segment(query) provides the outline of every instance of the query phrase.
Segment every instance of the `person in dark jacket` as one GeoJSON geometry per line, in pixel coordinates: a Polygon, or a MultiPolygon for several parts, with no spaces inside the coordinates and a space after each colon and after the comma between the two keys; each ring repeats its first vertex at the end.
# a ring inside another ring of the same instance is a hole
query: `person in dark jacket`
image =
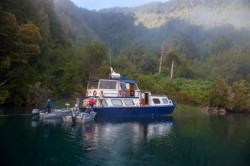
{"type": "Polygon", "coordinates": [[[48,99],[46,102],[46,107],[49,114],[51,111],[52,105],[52,103],[49,96],[48,99]]]}

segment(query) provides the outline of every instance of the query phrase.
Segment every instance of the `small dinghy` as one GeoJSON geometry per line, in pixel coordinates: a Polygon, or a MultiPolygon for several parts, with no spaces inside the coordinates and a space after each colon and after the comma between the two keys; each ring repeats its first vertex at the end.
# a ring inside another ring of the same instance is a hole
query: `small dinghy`
{"type": "Polygon", "coordinates": [[[90,121],[94,119],[96,115],[96,112],[92,111],[90,113],[80,112],[74,113],[73,111],[71,115],[67,115],[63,116],[63,121],[68,122],[80,122],[84,123],[90,121]]]}
{"type": "Polygon", "coordinates": [[[65,115],[70,115],[71,113],[71,109],[68,108],[70,104],[66,103],[67,108],[59,109],[52,109],[50,113],[49,113],[45,110],[33,109],[32,112],[32,120],[35,121],[41,119],[63,119],[61,118],[65,115]]]}
{"type": "Polygon", "coordinates": [[[63,110],[59,109],[56,109],[52,110],[49,114],[47,111],[43,110],[40,111],[40,118],[43,119],[58,119],[62,118],[62,116],[70,113],[71,111],[67,109],[61,109],[63,110]]]}

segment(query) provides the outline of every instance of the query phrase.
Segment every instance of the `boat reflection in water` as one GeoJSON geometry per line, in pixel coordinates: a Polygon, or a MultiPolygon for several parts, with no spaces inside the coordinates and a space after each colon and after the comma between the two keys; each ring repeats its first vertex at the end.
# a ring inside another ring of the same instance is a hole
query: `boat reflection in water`
{"type": "Polygon", "coordinates": [[[112,119],[108,118],[106,119],[102,118],[98,118],[96,119],[97,127],[101,128],[101,132],[99,138],[102,140],[112,141],[116,141],[116,139],[124,139],[124,137],[127,139],[131,139],[132,143],[136,143],[137,142],[142,140],[140,139],[145,139],[149,140],[153,138],[157,138],[168,135],[168,134],[172,132],[173,127],[174,123],[172,117],[163,117],[159,116],[161,117],[139,117],[117,118],[112,119]]]}
{"type": "Polygon", "coordinates": [[[173,128],[174,122],[172,117],[137,117],[135,118],[113,118],[115,119],[107,118],[108,119],[102,118],[96,118],[95,121],[89,123],[81,124],[75,123],[77,124],[62,123],[62,127],[67,131],[67,135],[71,137],[76,137],[76,135],[82,135],[82,139],[79,143],[85,148],[89,150],[95,148],[96,149],[110,148],[116,144],[119,146],[125,146],[128,144],[136,144],[142,141],[158,138],[165,136],[173,132],[173,128]]]}
{"type": "MultiPolygon", "coordinates": [[[[52,140],[53,144],[49,149],[53,149],[55,153],[59,153],[56,147],[60,146],[60,151],[70,152],[69,154],[76,159],[77,164],[71,163],[67,165],[102,165],[104,161],[106,165],[119,165],[125,161],[129,160],[131,154],[137,155],[141,153],[145,155],[143,151],[150,151],[152,147],[151,146],[163,142],[165,147],[171,148],[174,143],[174,121],[172,117],[151,117],[142,116],[144,117],[110,118],[106,118],[96,117],[94,120],[87,123],[69,123],[57,120],[58,121],[43,121],[38,125],[39,131],[44,131],[42,139],[48,141],[52,140]]],[[[138,156],[134,158],[134,164],[139,162],[138,156]]],[[[145,156],[140,156],[144,158],[145,156]]]]}
{"type": "Polygon", "coordinates": [[[106,131],[104,132],[107,132],[115,128],[116,131],[121,130],[126,126],[131,127],[130,129],[135,131],[136,130],[142,131],[148,133],[148,136],[152,137],[154,136],[161,135],[168,132],[173,128],[174,122],[173,118],[170,116],[160,116],[156,117],[128,117],[104,118],[98,117],[94,120],[90,122],[84,124],[82,123],[68,123],[58,119],[49,119],[41,121],[32,121],[31,126],[36,127],[40,124],[50,125],[54,126],[58,125],[62,125],[62,129],[63,128],[67,130],[72,130],[77,131],[81,130],[84,132],[85,127],[89,127],[94,128],[96,129],[90,131],[98,133],[106,131]],[[138,129],[143,129],[141,130],[138,129]]]}
{"type": "Polygon", "coordinates": [[[174,121],[172,117],[145,117],[109,118],[104,118],[96,117],[95,120],[91,121],[87,123],[68,123],[61,121],[57,120],[51,121],[44,121],[38,125],[45,125],[46,128],[51,129],[50,132],[60,132],[60,139],[66,140],[67,144],[77,145],[79,147],[83,150],[91,151],[96,150],[101,151],[106,150],[112,153],[115,148],[117,153],[117,151],[122,151],[132,147],[136,149],[141,146],[140,143],[154,139],[160,139],[163,137],[165,138],[169,136],[173,133],[174,121]],[[59,131],[62,130],[63,132],[59,131]]]}
{"type": "Polygon", "coordinates": [[[95,119],[96,123],[104,124],[107,123],[117,124],[122,123],[138,123],[147,124],[158,123],[162,123],[166,122],[173,123],[173,117],[171,116],[139,116],[133,116],[129,117],[111,117],[113,118],[107,117],[98,117],[95,119]]]}

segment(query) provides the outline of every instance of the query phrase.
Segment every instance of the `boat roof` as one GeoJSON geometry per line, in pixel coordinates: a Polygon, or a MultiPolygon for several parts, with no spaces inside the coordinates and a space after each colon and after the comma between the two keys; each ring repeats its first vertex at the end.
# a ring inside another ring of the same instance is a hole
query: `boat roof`
{"type": "Polygon", "coordinates": [[[138,83],[134,80],[126,79],[119,79],[105,78],[90,78],[90,79],[86,81],[88,82],[94,81],[105,80],[112,80],[126,83],[138,83]]]}

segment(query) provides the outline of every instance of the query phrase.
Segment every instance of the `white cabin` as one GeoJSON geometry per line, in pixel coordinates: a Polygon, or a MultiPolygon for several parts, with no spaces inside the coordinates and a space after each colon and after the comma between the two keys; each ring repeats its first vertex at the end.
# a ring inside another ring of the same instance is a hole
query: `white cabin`
{"type": "Polygon", "coordinates": [[[140,90],[134,80],[124,80],[106,79],[93,79],[88,81],[88,84],[86,93],[86,97],[95,96],[99,96],[102,90],[104,96],[107,97],[139,97],[139,94],[140,90]]]}

